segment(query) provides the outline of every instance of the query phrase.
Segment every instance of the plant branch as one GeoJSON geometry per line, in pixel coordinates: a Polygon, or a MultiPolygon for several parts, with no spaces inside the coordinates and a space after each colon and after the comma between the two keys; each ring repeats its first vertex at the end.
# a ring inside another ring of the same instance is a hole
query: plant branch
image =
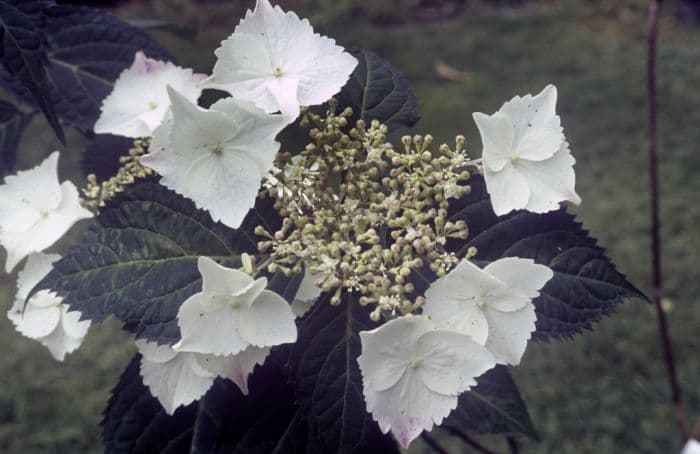
{"type": "Polygon", "coordinates": [[[421,435],[421,437],[425,443],[431,447],[434,451],[440,454],[449,454],[449,452],[444,448],[433,438],[428,434],[428,433],[424,432],[421,435]]]}
{"type": "Polygon", "coordinates": [[[520,448],[517,440],[515,437],[509,436],[510,437],[506,437],[509,449],[511,454],[519,454],[520,450],[520,448]]]}
{"type": "Polygon", "coordinates": [[[662,306],[663,284],[659,214],[659,192],[658,169],[657,140],[657,103],[656,62],[659,12],[662,0],[651,0],[648,14],[647,33],[647,66],[648,126],[648,169],[650,181],[651,227],[651,252],[652,268],[651,272],[652,288],[652,297],[656,312],[661,343],[668,380],[671,388],[671,397],[677,425],[684,443],[688,437],[688,432],[681,400],[681,392],[677,376],[672,346],[666,316],[662,306]]]}
{"type": "Polygon", "coordinates": [[[496,454],[496,452],[485,446],[461,430],[455,427],[445,424],[440,427],[448,432],[453,435],[461,439],[464,443],[469,445],[477,451],[486,454],[496,454]]]}

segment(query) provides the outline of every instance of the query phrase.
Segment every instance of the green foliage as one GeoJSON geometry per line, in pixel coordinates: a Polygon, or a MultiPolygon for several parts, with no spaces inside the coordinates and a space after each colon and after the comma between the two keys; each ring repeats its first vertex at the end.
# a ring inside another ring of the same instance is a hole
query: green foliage
{"type": "Polygon", "coordinates": [[[50,288],[65,296],[64,302],[74,309],[82,312],[83,318],[99,321],[111,315],[124,322],[124,328],[142,337],[162,343],[175,343],[180,337],[175,317],[180,305],[191,295],[201,290],[201,277],[197,268],[198,256],[209,256],[229,266],[239,264],[240,253],[256,254],[257,248],[253,229],[260,224],[272,229],[279,227],[279,218],[268,202],[261,200],[244,221],[240,229],[234,230],[212,220],[208,213],[197,209],[192,202],[155,183],[140,182],[133,185],[103,208],[94,226],[54,265],[54,269],[35,289],[50,288]]]}
{"type": "Polygon", "coordinates": [[[40,108],[61,141],[66,142],[59,121],[72,125],[84,133],[89,133],[98,117],[102,100],[111,92],[114,82],[120,73],[133,62],[134,54],[138,51],[142,51],[152,58],[172,60],[168,52],[144,31],[98,9],[69,5],[57,5],[49,1],[33,0],[29,2],[0,2],[0,17],[2,25],[3,50],[0,59],[9,76],[5,75],[3,82],[4,87],[22,101],[40,108]]]}
{"type": "Polygon", "coordinates": [[[306,315],[300,324],[298,340],[294,345],[291,359],[292,375],[297,401],[310,423],[310,438],[318,452],[358,453],[372,451],[379,452],[398,452],[397,446],[390,437],[382,435],[377,425],[366,411],[362,387],[362,379],[357,359],[361,352],[360,331],[372,329],[378,325],[370,321],[369,312],[363,308],[352,294],[343,293],[341,305],[333,306],[329,304],[330,294],[325,294],[319,299],[310,313],[306,315]]]}
{"type": "Polygon", "coordinates": [[[32,116],[31,114],[23,112],[12,104],[0,100],[0,178],[2,178],[8,170],[13,168],[15,164],[18,145],[23,132],[32,116]]]}
{"type": "Polygon", "coordinates": [[[531,258],[537,263],[546,265],[554,271],[554,276],[541,291],[541,295],[534,300],[537,316],[535,339],[544,340],[554,337],[569,337],[591,326],[591,324],[610,312],[627,298],[646,298],[619,273],[602,248],[564,208],[542,215],[521,211],[499,217],[494,215],[482,177],[472,177],[470,184],[472,188],[471,194],[451,205],[451,221],[465,220],[470,230],[470,237],[464,245],[454,240],[448,247],[456,251],[459,256],[465,256],[467,248],[474,247],[479,251],[473,259],[477,262],[487,263],[503,257],[531,258]]]}
{"type": "Polygon", "coordinates": [[[39,0],[33,0],[24,2],[6,1],[0,1],[0,50],[0,60],[5,70],[20,84],[18,90],[28,90],[36,103],[42,111],[61,142],[65,142],[65,138],[51,98],[49,85],[48,72],[49,61],[46,54],[45,39],[41,25],[36,23],[35,19],[41,16],[46,2],[39,0]]]}
{"type": "Polygon", "coordinates": [[[524,435],[537,439],[537,434],[517,387],[506,366],[498,365],[478,378],[477,379],[477,386],[467,392],[460,395],[457,407],[444,422],[442,426],[450,426],[465,431],[479,433],[491,433],[507,435],[524,435]]]}
{"type": "Polygon", "coordinates": [[[412,127],[420,119],[418,103],[418,99],[408,81],[402,73],[396,70],[385,60],[366,50],[358,49],[350,52],[358,59],[359,63],[346,85],[337,97],[342,107],[353,107],[353,120],[361,119],[368,123],[372,120],[378,120],[389,128],[390,134],[395,135],[408,128],[412,127]]]}

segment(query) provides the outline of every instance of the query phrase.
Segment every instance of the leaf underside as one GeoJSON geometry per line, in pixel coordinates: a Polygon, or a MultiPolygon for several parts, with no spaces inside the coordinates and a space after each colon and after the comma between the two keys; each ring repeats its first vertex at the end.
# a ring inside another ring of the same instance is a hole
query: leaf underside
{"type": "Polygon", "coordinates": [[[201,290],[201,279],[197,266],[199,256],[209,256],[228,266],[240,265],[239,256],[244,252],[253,255],[257,253],[256,240],[252,230],[258,225],[263,225],[272,231],[276,231],[281,222],[269,199],[259,200],[244,221],[240,229],[234,230],[213,221],[207,212],[197,209],[192,202],[153,182],[140,182],[131,185],[102,209],[97,221],[54,267],[53,271],[34,289],[49,288],[65,297],[64,301],[71,309],[81,311],[83,319],[99,321],[111,315],[124,322],[124,328],[140,337],[159,342],[172,344],[180,338],[176,320],[178,308],[188,297],[201,290]]]}

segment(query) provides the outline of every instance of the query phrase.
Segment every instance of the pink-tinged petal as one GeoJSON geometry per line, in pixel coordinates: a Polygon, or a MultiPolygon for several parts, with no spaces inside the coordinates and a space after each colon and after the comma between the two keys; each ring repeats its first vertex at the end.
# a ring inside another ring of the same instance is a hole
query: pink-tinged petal
{"type": "Polygon", "coordinates": [[[102,101],[101,114],[94,127],[95,133],[108,133],[136,138],[150,136],[163,120],[170,105],[166,88],[170,86],[192,102],[199,98],[202,89],[201,85],[204,75],[194,74],[192,70],[179,67],[171,63],[147,58],[142,52],[137,52],[132,66],[122,72],[116,81],[112,92],[102,101]]]}

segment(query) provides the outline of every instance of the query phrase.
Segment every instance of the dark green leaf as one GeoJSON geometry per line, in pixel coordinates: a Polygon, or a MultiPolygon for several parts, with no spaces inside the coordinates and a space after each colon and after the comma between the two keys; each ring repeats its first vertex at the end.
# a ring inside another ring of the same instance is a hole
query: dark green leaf
{"type": "Polygon", "coordinates": [[[158,452],[205,454],[216,453],[262,453],[289,454],[306,452],[308,426],[295,404],[291,386],[286,381],[286,374],[278,358],[284,349],[274,352],[263,367],[257,366],[249,381],[250,394],[246,397],[230,380],[218,379],[201,401],[178,409],[172,416],[166,414],[159,403],[142,383],[139,371],[140,358],[138,354],[127,368],[113,391],[102,422],[105,453],[148,454],[158,452]]]}
{"type": "Polygon", "coordinates": [[[309,421],[313,446],[316,452],[348,453],[377,452],[387,453],[398,452],[397,444],[388,436],[382,435],[377,425],[366,411],[362,387],[362,378],[356,359],[362,350],[358,331],[372,329],[377,325],[369,320],[369,314],[351,294],[344,294],[342,303],[336,307],[329,305],[329,294],[321,297],[309,314],[305,316],[300,325],[298,339],[293,348],[291,361],[293,382],[296,390],[297,400],[309,421]]]}
{"type": "Polygon", "coordinates": [[[336,97],[342,107],[353,107],[353,120],[362,119],[367,122],[376,119],[388,126],[391,135],[395,135],[408,128],[412,127],[420,118],[417,98],[412,88],[404,75],[396,70],[386,61],[366,50],[357,49],[350,52],[358,59],[359,63],[346,85],[336,97]]]}
{"type": "Polygon", "coordinates": [[[146,32],[100,10],[72,5],[57,5],[46,10],[46,31],[48,43],[49,75],[49,82],[57,113],[62,120],[85,132],[91,131],[99,115],[102,101],[111,91],[115,80],[121,72],[132,64],[136,52],[142,50],[148,57],[166,60],[173,60],[169,53],[146,32]]]}
{"type": "Polygon", "coordinates": [[[468,247],[476,247],[478,252],[474,260],[483,264],[505,257],[514,256],[524,258],[532,258],[535,262],[549,266],[554,272],[554,276],[541,291],[541,296],[534,300],[537,313],[537,329],[532,338],[542,340],[552,337],[569,337],[591,327],[592,323],[609,313],[627,298],[645,298],[643,294],[628,282],[623,274],[619,273],[604,251],[573,216],[562,209],[544,214],[537,214],[521,211],[500,217],[494,215],[482,177],[475,176],[469,181],[473,192],[450,206],[451,220],[465,220],[471,234],[467,242],[452,242],[447,246],[462,256],[468,247]]]}
{"type": "Polygon", "coordinates": [[[140,355],[136,355],[129,364],[113,391],[103,415],[102,425],[103,429],[102,434],[105,453],[176,453],[187,452],[192,438],[192,423],[197,413],[196,404],[178,409],[173,416],[168,415],[158,401],[152,397],[148,389],[142,382],[139,370],[140,366],[140,355]]]}
{"type": "Polygon", "coordinates": [[[16,106],[0,100],[0,179],[9,171],[14,168],[19,140],[26,126],[30,120],[33,114],[20,111],[16,106]]]}
{"type": "Polygon", "coordinates": [[[110,134],[97,134],[87,146],[81,157],[81,163],[84,175],[95,174],[99,182],[104,181],[116,175],[121,165],[119,158],[128,155],[129,148],[133,148],[134,139],[110,134]]]}
{"type": "Polygon", "coordinates": [[[488,433],[507,435],[523,434],[534,438],[538,438],[524,403],[514,382],[507,368],[501,364],[477,378],[478,385],[471,390],[460,395],[458,406],[443,423],[443,427],[453,427],[465,432],[488,433]]]}
{"type": "Polygon", "coordinates": [[[29,94],[44,114],[61,142],[65,144],[65,138],[57,116],[49,82],[47,71],[49,64],[44,38],[44,32],[35,22],[36,18],[41,15],[45,2],[39,1],[12,2],[0,0],[0,61],[11,78],[21,86],[23,91],[29,94]]]}
{"type": "Polygon", "coordinates": [[[35,289],[50,288],[65,296],[64,302],[74,310],[82,311],[83,318],[100,321],[111,314],[125,323],[124,327],[136,335],[164,343],[174,343],[180,336],[176,321],[177,311],[184,300],[201,289],[201,278],[197,268],[198,256],[208,256],[230,266],[238,264],[241,252],[257,254],[256,240],[253,231],[256,225],[265,225],[271,231],[278,229],[281,222],[269,199],[259,200],[244,221],[240,229],[234,230],[213,221],[207,212],[196,209],[193,203],[158,184],[149,182],[140,182],[130,186],[101,210],[97,222],[63,258],[54,265],[54,269],[35,289]]]}

